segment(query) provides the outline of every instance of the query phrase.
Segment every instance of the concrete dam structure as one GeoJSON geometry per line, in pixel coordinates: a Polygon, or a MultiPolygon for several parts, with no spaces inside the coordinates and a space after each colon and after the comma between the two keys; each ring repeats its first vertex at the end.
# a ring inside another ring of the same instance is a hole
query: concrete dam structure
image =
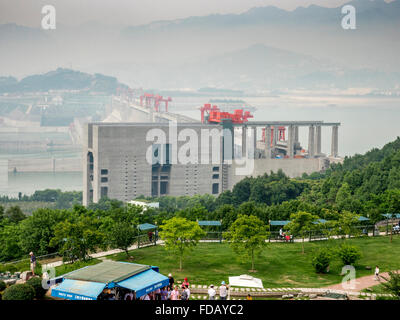
{"type": "Polygon", "coordinates": [[[199,122],[193,119],[143,106],[118,98],[113,100],[113,108],[104,122],[90,123],[85,127],[83,154],[83,181],[84,205],[97,201],[104,196],[125,201],[129,201],[141,195],[147,196],[211,194],[217,195],[226,190],[232,189],[235,184],[246,176],[254,177],[280,169],[291,178],[327,169],[332,162],[338,162],[342,160],[338,155],[338,130],[340,123],[326,123],[322,121],[240,121],[224,118],[218,123],[199,122]],[[321,152],[321,129],[324,125],[332,128],[331,155],[327,156],[321,152]],[[299,127],[307,127],[309,133],[307,151],[300,144],[298,134],[299,127]],[[165,138],[162,142],[147,139],[152,129],[156,129],[165,138]],[[185,156],[189,154],[198,156],[186,162],[172,161],[175,153],[185,156]],[[171,127],[175,127],[177,139],[172,139],[171,127]],[[193,137],[194,141],[192,149],[186,146],[193,137]],[[217,149],[217,161],[210,161],[215,154],[217,149]],[[215,143],[214,155],[210,156],[210,152],[215,143]],[[120,119],[123,114],[126,122],[115,121],[120,119]],[[216,134],[217,139],[212,139],[211,130],[216,134]],[[180,152],[186,147],[186,154],[180,152]],[[244,170],[249,165],[250,170],[244,170]],[[157,157],[164,155],[162,159],[157,157]]]}

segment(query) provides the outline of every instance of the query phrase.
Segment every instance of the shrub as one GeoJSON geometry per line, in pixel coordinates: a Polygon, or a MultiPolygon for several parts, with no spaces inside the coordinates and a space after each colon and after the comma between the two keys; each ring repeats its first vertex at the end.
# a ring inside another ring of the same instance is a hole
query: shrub
{"type": "Polygon", "coordinates": [[[37,277],[32,277],[34,278],[29,279],[26,283],[34,288],[35,292],[35,298],[38,299],[42,299],[46,293],[47,291],[47,290],[43,288],[41,278],[37,277]]]}
{"type": "Polygon", "coordinates": [[[3,296],[3,300],[32,300],[35,296],[35,292],[34,288],[30,285],[26,284],[14,284],[9,287],[4,291],[3,296]]]}
{"type": "Polygon", "coordinates": [[[0,292],[5,290],[7,286],[5,282],[2,280],[0,280],[0,292]]]}
{"type": "Polygon", "coordinates": [[[398,298],[396,299],[400,299],[400,274],[399,272],[395,272],[389,271],[389,276],[390,278],[388,279],[382,276],[383,279],[387,281],[383,283],[382,283],[384,290],[392,294],[398,298]]]}
{"type": "Polygon", "coordinates": [[[312,260],[312,264],[314,267],[317,273],[326,273],[330,271],[328,269],[332,256],[331,250],[322,248],[314,253],[312,260]]]}
{"type": "Polygon", "coordinates": [[[356,261],[361,258],[362,255],[360,250],[359,247],[347,244],[343,244],[338,250],[338,255],[339,257],[342,261],[344,265],[351,265],[355,264],[356,261]]]}

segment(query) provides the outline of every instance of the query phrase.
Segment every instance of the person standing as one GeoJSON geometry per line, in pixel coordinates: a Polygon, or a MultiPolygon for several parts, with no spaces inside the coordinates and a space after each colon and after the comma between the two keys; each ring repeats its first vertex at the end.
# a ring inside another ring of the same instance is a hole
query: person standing
{"type": "Polygon", "coordinates": [[[161,289],[159,288],[155,290],[154,294],[155,300],[161,300],[161,289]]]}
{"type": "Polygon", "coordinates": [[[375,279],[376,281],[380,281],[379,272],[380,271],[378,266],[376,266],[375,271],[375,279]]]}
{"type": "Polygon", "coordinates": [[[34,252],[31,252],[29,253],[30,257],[30,267],[33,277],[35,274],[35,272],[34,271],[36,267],[36,258],[34,254],[32,253],[34,252]]]}
{"type": "Polygon", "coordinates": [[[178,286],[175,286],[175,288],[171,293],[171,300],[179,300],[179,293],[178,286]]]}
{"type": "Polygon", "coordinates": [[[190,290],[188,285],[186,285],[184,291],[186,292],[187,300],[191,299],[190,298],[190,290]]]}
{"type": "Polygon", "coordinates": [[[210,287],[208,291],[209,299],[210,300],[215,300],[216,292],[214,288],[214,285],[210,285],[210,287]]]}
{"type": "Polygon", "coordinates": [[[189,285],[188,279],[189,278],[185,277],[183,282],[182,285],[182,289],[185,289],[187,285],[188,287],[189,285]]]}
{"type": "Polygon", "coordinates": [[[219,290],[220,299],[223,300],[227,300],[228,289],[225,283],[225,281],[222,281],[219,290]]]}
{"type": "Polygon", "coordinates": [[[171,273],[168,274],[169,282],[169,287],[171,291],[173,290],[174,286],[174,278],[173,278],[171,273]]]}

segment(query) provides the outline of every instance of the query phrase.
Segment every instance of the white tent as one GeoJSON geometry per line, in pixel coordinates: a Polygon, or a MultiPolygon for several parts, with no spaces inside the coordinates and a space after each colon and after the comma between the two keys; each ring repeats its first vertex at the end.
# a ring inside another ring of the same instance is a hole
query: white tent
{"type": "Polygon", "coordinates": [[[262,280],[258,278],[255,278],[249,275],[242,275],[234,277],[229,277],[229,282],[230,286],[247,287],[259,288],[263,288],[262,280]]]}

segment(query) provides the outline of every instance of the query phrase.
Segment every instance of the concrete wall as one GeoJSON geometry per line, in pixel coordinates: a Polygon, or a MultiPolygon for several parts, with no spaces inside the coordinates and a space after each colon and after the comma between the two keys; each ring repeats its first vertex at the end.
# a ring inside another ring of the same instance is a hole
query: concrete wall
{"type": "MultiPolygon", "coordinates": [[[[133,123],[127,124],[109,124],[99,123],[97,124],[88,124],[86,128],[86,139],[83,149],[83,168],[84,204],[88,204],[90,200],[90,189],[93,189],[93,202],[97,202],[101,197],[101,187],[108,187],[108,197],[125,201],[129,201],[140,195],[152,196],[152,165],[146,160],[146,153],[152,151],[152,145],[159,142],[146,141],[146,136],[150,129],[162,130],[169,144],[169,127],[165,124],[133,123]],[[94,159],[93,174],[91,174],[88,164],[87,156],[88,152],[92,152],[94,159]],[[102,175],[100,170],[108,170],[108,175],[102,175]],[[102,178],[108,179],[102,182],[102,178]]],[[[179,162],[171,165],[168,194],[176,196],[212,193],[212,183],[219,183],[219,194],[222,190],[222,165],[211,164],[211,157],[208,164],[196,163],[183,164],[179,162]],[[213,179],[213,174],[218,174],[218,178],[213,179]],[[219,167],[218,171],[213,171],[213,167],[219,167]]],[[[205,149],[200,140],[201,134],[201,129],[212,129],[217,127],[201,124],[179,124],[177,128],[178,133],[185,129],[193,129],[199,139],[197,150],[199,157],[205,149]]],[[[177,151],[181,149],[189,140],[177,141],[177,151]]],[[[208,149],[212,148],[211,138],[208,149]]],[[[197,161],[202,161],[196,157],[197,161]]],[[[222,142],[219,147],[222,148],[222,142]]]]}

